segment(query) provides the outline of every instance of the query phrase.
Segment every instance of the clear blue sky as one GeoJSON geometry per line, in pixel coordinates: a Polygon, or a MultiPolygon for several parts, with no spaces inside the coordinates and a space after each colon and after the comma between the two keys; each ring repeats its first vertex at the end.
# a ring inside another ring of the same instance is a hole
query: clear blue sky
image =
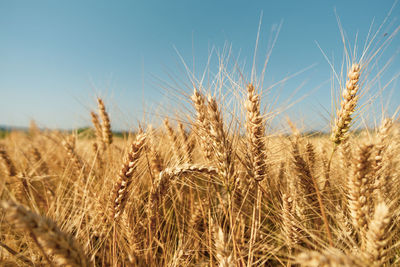
{"type": "MultiPolygon", "coordinates": [[[[375,18],[374,30],[382,22],[394,1],[281,1],[214,1],[210,0],[194,1],[185,0],[157,1],[74,1],[41,1],[0,0],[0,125],[27,126],[33,117],[41,127],[73,128],[90,124],[89,110],[95,108],[95,95],[102,95],[110,110],[114,129],[130,128],[143,117],[143,112],[156,111],[158,103],[171,107],[171,103],[157,79],[169,80],[168,73],[184,79],[183,66],[176,52],[175,47],[191,68],[194,55],[197,74],[204,69],[211,46],[221,50],[226,42],[232,46],[232,55],[251,65],[260,16],[263,11],[258,61],[262,61],[274,28],[282,22],[282,27],[268,67],[265,85],[271,84],[289,75],[315,64],[312,68],[286,83],[281,92],[281,98],[286,98],[305,81],[304,85],[295,96],[309,96],[287,112],[290,116],[307,121],[306,127],[325,127],[329,125],[327,118],[331,102],[330,66],[315,42],[339,66],[343,53],[343,47],[335,14],[335,8],[350,41],[354,41],[355,34],[359,32],[359,46],[363,44],[371,22],[375,18]]],[[[387,25],[389,30],[399,26],[400,5],[397,4],[387,25]]],[[[399,84],[397,84],[391,99],[389,111],[393,111],[400,102],[399,84]]],[[[396,36],[385,54],[392,55],[400,48],[400,36],[396,36]]],[[[400,60],[396,58],[387,73],[391,77],[400,71],[400,60]]]]}

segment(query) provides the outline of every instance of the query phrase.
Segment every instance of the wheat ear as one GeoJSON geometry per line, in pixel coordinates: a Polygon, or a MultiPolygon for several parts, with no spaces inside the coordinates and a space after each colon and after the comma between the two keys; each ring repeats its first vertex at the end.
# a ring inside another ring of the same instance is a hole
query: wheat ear
{"type": "Polygon", "coordinates": [[[216,99],[209,96],[208,99],[208,117],[210,125],[210,135],[212,142],[217,162],[218,171],[221,176],[224,184],[230,192],[234,179],[233,175],[234,173],[234,168],[232,154],[232,148],[227,135],[224,129],[223,120],[220,110],[217,103],[216,99]]]}
{"type": "Polygon", "coordinates": [[[217,175],[217,169],[213,167],[201,165],[189,164],[184,164],[171,168],[167,168],[160,173],[158,179],[154,183],[150,196],[149,203],[148,212],[150,219],[150,223],[152,230],[155,230],[157,212],[159,205],[161,205],[163,199],[168,192],[170,186],[175,177],[186,174],[192,173],[213,175],[217,175]]]}
{"type": "MultiPolygon", "coordinates": [[[[0,241],[0,246],[12,255],[17,259],[23,262],[27,266],[31,266],[35,267],[35,264],[30,260],[22,255],[20,255],[21,253],[16,251],[0,241]]],[[[3,262],[2,262],[3,264],[5,263],[3,262]]]]}
{"type": "Polygon", "coordinates": [[[83,251],[82,250],[69,235],[61,231],[56,224],[56,223],[49,219],[39,215],[27,209],[23,206],[10,201],[1,201],[0,205],[4,209],[7,220],[17,228],[21,228],[25,229],[31,233],[41,248],[44,252],[46,257],[51,258],[57,266],[90,266],[88,261],[83,251]]]}
{"type": "Polygon", "coordinates": [[[348,182],[348,202],[350,214],[353,222],[354,227],[359,231],[361,238],[362,244],[365,239],[365,232],[367,225],[367,215],[369,212],[369,187],[368,174],[370,166],[370,160],[369,160],[372,150],[373,146],[369,144],[364,144],[359,148],[357,157],[353,163],[353,169],[349,177],[348,182]]]}
{"type": "Polygon", "coordinates": [[[132,181],[132,177],[137,167],[138,162],[144,145],[147,137],[145,133],[139,133],[136,137],[134,142],[131,145],[130,150],[127,155],[119,174],[119,178],[114,189],[113,198],[113,202],[112,217],[116,222],[123,211],[128,193],[128,189],[132,181]]]}
{"type": "Polygon", "coordinates": [[[98,106],[99,112],[102,122],[102,134],[103,140],[105,144],[110,145],[112,144],[113,138],[112,134],[110,121],[109,116],[106,110],[103,100],[100,98],[97,99],[98,103],[98,106]]]}
{"type": "Polygon", "coordinates": [[[164,177],[168,177],[172,178],[181,175],[188,173],[202,173],[206,174],[215,175],[217,174],[217,170],[215,167],[202,165],[194,164],[183,164],[178,166],[170,168],[167,168],[162,171],[159,176],[159,181],[163,181],[164,177]]]}
{"type": "Polygon", "coordinates": [[[5,146],[0,146],[0,158],[2,159],[3,163],[4,166],[7,171],[7,174],[10,176],[14,176],[17,174],[15,166],[4,147],[5,146]]]}
{"type": "Polygon", "coordinates": [[[300,239],[300,230],[296,224],[296,222],[294,216],[293,199],[287,194],[283,194],[282,197],[282,228],[284,234],[286,238],[286,243],[290,251],[294,248],[295,245],[299,243],[300,239]]]}
{"type": "Polygon", "coordinates": [[[381,169],[382,165],[382,156],[387,146],[387,139],[389,135],[390,130],[393,124],[393,120],[387,118],[382,121],[381,127],[380,125],[377,135],[377,142],[375,146],[376,150],[374,169],[375,173],[376,173],[381,169]]]}
{"type": "Polygon", "coordinates": [[[377,266],[382,266],[384,262],[384,258],[387,253],[386,247],[388,243],[389,239],[387,236],[387,228],[390,222],[391,218],[388,207],[384,203],[380,203],[376,206],[373,220],[369,224],[369,228],[366,237],[366,246],[365,250],[367,258],[374,264],[377,266]]]}
{"type": "Polygon", "coordinates": [[[264,121],[260,113],[260,96],[256,93],[253,85],[249,84],[247,88],[247,99],[245,104],[246,110],[246,124],[247,138],[249,146],[250,158],[251,161],[253,178],[258,182],[263,180],[266,175],[266,158],[265,131],[264,121]]]}
{"type": "Polygon", "coordinates": [[[40,129],[37,125],[35,121],[35,120],[31,119],[33,120],[30,120],[29,127],[28,131],[30,136],[33,137],[34,137],[40,133],[40,129]]]}
{"type": "MultiPolygon", "coordinates": [[[[318,201],[319,208],[325,227],[328,239],[331,246],[333,246],[333,240],[331,232],[329,226],[329,224],[322,198],[316,179],[312,174],[310,169],[310,165],[305,162],[299,151],[298,138],[292,144],[293,161],[296,173],[300,179],[300,183],[306,196],[305,196],[309,203],[308,204],[312,207],[314,207],[318,201]]],[[[308,158],[309,162],[313,160],[310,150],[308,153],[308,158]]]]}
{"type": "Polygon", "coordinates": [[[215,248],[215,255],[219,264],[217,265],[220,267],[231,267],[235,266],[233,259],[233,255],[232,251],[229,251],[228,247],[228,243],[225,239],[225,235],[221,227],[215,223],[211,222],[213,227],[214,242],[215,248]]]}
{"type": "Polygon", "coordinates": [[[390,182],[388,178],[387,180],[388,175],[384,175],[388,168],[384,168],[393,161],[387,159],[391,156],[390,153],[387,153],[388,141],[389,134],[393,124],[393,120],[387,118],[382,121],[381,127],[380,125],[377,135],[377,141],[375,145],[376,150],[375,159],[373,167],[375,176],[375,184],[374,186],[377,192],[379,198],[383,199],[388,192],[390,187],[390,182]],[[386,160],[384,162],[382,157],[386,155],[386,160]]]}
{"type": "Polygon", "coordinates": [[[352,119],[352,115],[354,112],[358,101],[359,95],[358,93],[359,89],[359,80],[361,69],[360,64],[352,64],[351,68],[348,72],[348,79],[345,87],[342,93],[343,98],[340,105],[340,109],[337,112],[335,121],[332,133],[330,138],[334,145],[328,164],[327,171],[328,178],[330,174],[330,168],[333,157],[338,145],[347,140],[348,138],[348,133],[352,119]]]}
{"type": "Polygon", "coordinates": [[[72,163],[76,175],[79,176],[81,172],[85,173],[85,165],[83,161],[80,156],[76,153],[75,148],[75,140],[73,135],[72,135],[67,138],[67,139],[62,141],[62,144],[64,148],[67,153],[68,157],[72,163]]]}
{"type": "Polygon", "coordinates": [[[352,120],[351,116],[355,110],[359,96],[357,94],[359,87],[358,83],[360,75],[360,64],[353,64],[348,74],[348,79],[346,83],[346,87],[342,93],[343,100],[342,98],[340,110],[337,111],[337,116],[335,122],[333,131],[331,135],[331,140],[337,145],[347,138],[347,133],[350,127],[350,124],[352,120]]]}
{"type": "Polygon", "coordinates": [[[164,125],[167,132],[167,135],[169,139],[172,144],[172,152],[178,162],[179,161],[181,160],[180,151],[180,144],[178,143],[178,139],[176,134],[175,132],[170,125],[168,118],[167,117],[164,121],[164,125]]]}
{"type": "Polygon", "coordinates": [[[292,141],[292,154],[293,170],[295,171],[295,175],[299,178],[300,188],[308,205],[314,206],[317,202],[316,189],[313,183],[313,178],[309,166],[304,159],[299,150],[299,143],[297,138],[296,140],[292,141]]]}
{"type": "Polygon", "coordinates": [[[200,146],[205,157],[209,161],[211,161],[212,155],[212,149],[211,142],[209,136],[210,129],[207,117],[207,107],[204,95],[203,95],[195,88],[193,94],[191,98],[196,111],[196,119],[195,126],[196,124],[197,135],[199,142],[200,146]]]}
{"type": "Polygon", "coordinates": [[[202,165],[194,164],[186,164],[188,163],[174,167],[165,169],[159,174],[158,178],[154,183],[150,200],[151,203],[159,202],[165,195],[168,191],[170,184],[174,179],[176,177],[182,175],[191,173],[196,174],[194,173],[202,174],[217,175],[218,173],[217,169],[214,167],[202,165]]]}
{"type": "Polygon", "coordinates": [[[300,254],[296,257],[296,261],[302,266],[307,267],[361,267],[365,266],[364,263],[357,260],[355,256],[351,255],[346,255],[342,252],[336,249],[330,249],[322,252],[312,251],[304,252],[300,254]]]}
{"type": "Polygon", "coordinates": [[[36,164],[38,164],[38,170],[39,172],[44,174],[48,174],[49,169],[47,164],[43,159],[42,155],[38,149],[35,146],[31,145],[30,148],[30,153],[32,156],[36,164]]]}
{"type": "Polygon", "coordinates": [[[105,148],[105,144],[103,138],[102,126],[98,116],[94,111],[91,111],[91,118],[93,126],[94,126],[96,138],[100,145],[102,150],[105,148]]]}
{"type": "Polygon", "coordinates": [[[159,174],[164,168],[163,158],[162,157],[159,150],[157,148],[156,141],[154,128],[153,130],[151,126],[149,126],[147,131],[149,136],[148,141],[148,148],[150,159],[150,165],[152,177],[158,177],[159,174]]]}
{"type": "Polygon", "coordinates": [[[183,151],[184,153],[183,158],[185,161],[186,162],[191,163],[193,159],[193,154],[192,156],[193,148],[194,146],[192,141],[190,140],[188,135],[185,130],[184,126],[180,121],[178,124],[178,131],[180,138],[182,141],[182,145],[183,151]]]}
{"type": "Polygon", "coordinates": [[[345,170],[349,170],[351,168],[352,158],[353,158],[352,151],[351,147],[350,142],[351,139],[348,138],[347,140],[343,141],[341,147],[339,151],[340,153],[340,159],[342,167],[344,167],[345,170]]]}

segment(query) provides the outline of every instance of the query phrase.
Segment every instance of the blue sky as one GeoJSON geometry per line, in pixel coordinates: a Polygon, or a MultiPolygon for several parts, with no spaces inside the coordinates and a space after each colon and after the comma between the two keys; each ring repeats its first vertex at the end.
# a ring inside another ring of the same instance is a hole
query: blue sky
{"type": "MultiPolygon", "coordinates": [[[[95,108],[95,98],[98,94],[105,99],[115,129],[133,128],[144,115],[152,120],[151,115],[179,106],[179,101],[173,100],[164,89],[169,81],[178,80],[176,90],[191,91],[185,84],[185,71],[177,51],[191,69],[195,66],[195,74],[200,76],[205,67],[210,50],[220,51],[228,44],[232,49],[232,56],[240,62],[246,62],[247,67],[251,66],[261,13],[262,19],[257,60],[261,63],[278,26],[282,26],[272,53],[265,79],[265,86],[272,84],[293,73],[312,67],[266,95],[264,101],[273,101],[273,96],[280,95],[280,99],[286,99],[300,87],[294,98],[308,96],[285,113],[307,128],[325,128],[329,126],[329,114],[331,102],[331,69],[316,42],[338,68],[342,60],[343,50],[335,9],[352,46],[358,32],[358,45],[362,47],[373,18],[375,31],[393,5],[393,1],[238,1],[190,1],[186,0],[156,1],[76,1],[34,1],[0,0],[0,125],[25,126],[34,118],[40,127],[74,128],[90,124],[89,110],[95,108]]],[[[384,103],[390,114],[400,103],[399,84],[392,83],[377,103],[384,103]],[[389,106],[385,101],[390,98],[389,106]]],[[[379,38],[399,25],[400,5],[397,4],[379,38]]],[[[382,79],[381,86],[400,71],[400,60],[396,58],[382,79]]],[[[400,36],[395,36],[382,61],[397,53],[400,48],[400,36]]],[[[217,69],[214,59],[209,69],[217,69]]]]}

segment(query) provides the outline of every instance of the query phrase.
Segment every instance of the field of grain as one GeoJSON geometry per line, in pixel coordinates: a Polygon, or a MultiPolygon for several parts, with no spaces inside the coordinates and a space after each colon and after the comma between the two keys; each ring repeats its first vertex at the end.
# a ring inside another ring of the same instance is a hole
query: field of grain
{"type": "Polygon", "coordinates": [[[181,117],[165,117],[161,125],[150,125],[143,121],[139,128],[120,137],[113,135],[106,101],[98,98],[98,110],[91,112],[92,128],[81,133],[40,129],[33,124],[28,131],[12,131],[3,135],[0,141],[0,211],[0,266],[306,266],[396,266],[400,264],[399,252],[400,232],[400,198],[397,190],[400,186],[400,129],[395,117],[381,115],[379,127],[354,132],[351,126],[359,113],[359,98],[365,91],[363,79],[368,72],[368,60],[350,62],[345,68],[343,85],[338,88],[340,98],[332,120],[331,132],[317,136],[303,134],[298,128],[298,122],[287,121],[291,133],[271,133],[266,130],[270,117],[263,110],[258,83],[242,82],[236,90],[242,94],[240,110],[232,112],[217,90],[194,85],[192,93],[186,99],[191,105],[191,111],[181,117]]]}

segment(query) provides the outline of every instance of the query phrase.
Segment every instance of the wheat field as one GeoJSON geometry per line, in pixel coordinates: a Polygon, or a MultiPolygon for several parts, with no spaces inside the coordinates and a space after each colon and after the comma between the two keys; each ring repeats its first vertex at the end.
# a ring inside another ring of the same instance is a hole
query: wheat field
{"type": "Polygon", "coordinates": [[[361,113],[359,100],[365,93],[366,83],[362,82],[367,73],[370,61],[361,59],[347,64],[343,85],[337,88],[340,97],[333,113],[330,133],[319,135],[304,134],[297,128],[299,123],[288,120],[289,133],[267,131],[269,115],[263,107],[259,83],[241,82],[235,90],[242,92],[239,109],[232,112],[216,89],[194,85],[186,100],[191,106],[191,111],[180,117],[165,116],[159,126],[142,121],[139,128],[120,137],[114,135],[106,101],[98,97],[98,109],[91,112],[92,127],[82,133],[40,129],[33,123],[28,131],[10,131],[0,141],[0,176],[1,210],[0,265],[5,266],[323,266],[398,266],[400,261],[399,233],[400,198],[397,190],[400,186],[400,127],[395,117],[381,114],[380,123],[375,129],[365,129],[357,132],[352,129],[354,122],[361,113]]]}

